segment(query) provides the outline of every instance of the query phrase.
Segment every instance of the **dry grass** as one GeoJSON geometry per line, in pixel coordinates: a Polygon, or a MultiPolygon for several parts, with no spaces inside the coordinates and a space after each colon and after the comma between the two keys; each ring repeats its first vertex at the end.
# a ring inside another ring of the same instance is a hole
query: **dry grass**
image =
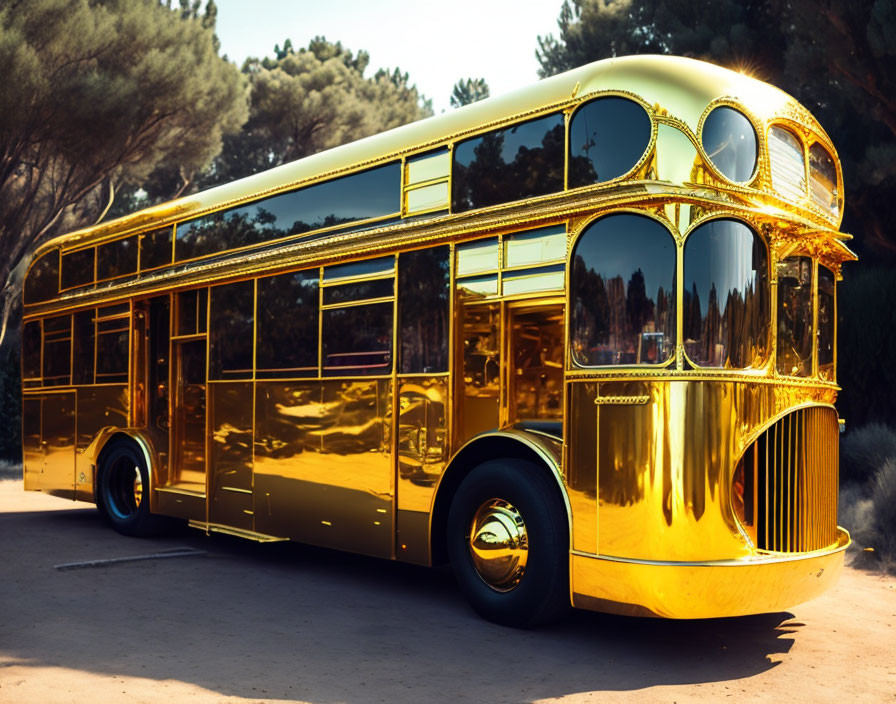
{"type": "Polygon", "coordinates": [[[839,508],[839,522],[850,531],[857,549],[871,551],[863,553],[856,566],[878,565],[887,572],[896,574],[896,430],[880,424],[872,424],[849,434],[841,443],[841,482],[839,508]]]}

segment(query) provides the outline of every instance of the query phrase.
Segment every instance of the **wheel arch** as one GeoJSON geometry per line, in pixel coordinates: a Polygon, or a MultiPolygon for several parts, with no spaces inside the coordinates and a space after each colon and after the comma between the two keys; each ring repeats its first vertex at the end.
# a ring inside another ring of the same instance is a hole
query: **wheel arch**
{"type": "Polygon", "coordinates": [[[550,476],[565,509],[570,540],[572,531],[571,509],[566,490],[561,467],[561,442],[554,437],[512,429],[484,433],[472,438],[451,458],[437,485],[430,520],[430,551],[432,564],[442,564],[447,562],[446,539],[446,523],[452,499],[464,478],[477,466],[487,461],[500,459],[525,460],[543,468],[550,476]]]}
{"type": "Polygon", "coordinates": [[[99,490],[99,485],[102,468],[102,463],[109,448],[117,441],[130,441],[138,447],[142,454],[146,464],[148,481],[150,485],[146,489],[150,502],[150,509],[154,508],[152,486],[154,475],[153,470],[154,464],[153,460],[154,452],[150,442],[138,429],[109,427],[101,430],[91,444],[91,454],[94,458],[93,489],[95,504],[102,510],[102,494],[99,490]]]}

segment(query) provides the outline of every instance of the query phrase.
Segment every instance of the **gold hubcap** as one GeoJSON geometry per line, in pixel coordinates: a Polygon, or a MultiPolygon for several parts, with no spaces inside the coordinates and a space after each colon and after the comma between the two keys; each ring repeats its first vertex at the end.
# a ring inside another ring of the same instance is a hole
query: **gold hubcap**
{"type": "Polygon", "coordinates": [[[139,468],[135,466],[134,469],[134,493],[135,507],[139,507],[142,501],[143,487],[141,474],[139,468]]]}
{"type": "Polygon", "coordinates": [[[492,589],[502,592],[510,591],[518,585],[525,570],[528,554],[528,537],[525,523],[519,511],[509,503],[500,499],[490,499],[480,506],[473,519],[468,539],[469,548],[474,566],[481,579],[492,589]]]}

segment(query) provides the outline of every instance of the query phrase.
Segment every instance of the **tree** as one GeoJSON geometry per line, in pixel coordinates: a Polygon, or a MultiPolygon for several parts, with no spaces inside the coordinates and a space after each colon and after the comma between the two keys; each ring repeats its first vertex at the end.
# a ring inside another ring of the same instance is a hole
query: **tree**
{"type": "Polygon", "coordinates": [[[316,36],[307,47],[294,51],[289,40],[275,47],[275,58],[248,58],[242,69],[251,86],[251,106],[249,119],[242,131],[225,139],[223,150],[210,169],[200,177],[198,185],[203,188],[230,181],[410,122],[432,115],[431,101],[426,100],[409,81],[408,74],[398,70],[379,70],[370,78],[363,76],[370,60],[365,51],[354,54],[340,44],[316,36]]]}
{"type": "Polygon", "coordinates": [[[459,80],[453,87],[452,94],[450,101],[451,106],[455,108],[461,107],[489,97],[490,93],[489,88],[484,78],[468,78],[459,80]]]}
{"type": "Polygon", "coordinates": [[[560,39],[550,36],[539,37],[536,55],[540,64],[539,75],[545,77],[603,58],[635,54],[672,54],[708,60],[727,66],[746,68],[764,74],[779,71],[783,64],[781,53],[783,30],[778,24],[780,17],[767,0],[574,0],[564,0],[558,23],[560,39]]]}
{"type": "Polygon", "coordinates": [[[896,188],[896,3],[891,0],[871,0],[864,2],[836,0],[773,0],[787,27],[788,40],[782,74],[774,78],[780,86],[800,99],[817,117],[831,135],[842,162],[847,190],[847,214],[843,229],[857,233],[857,246],[874,252],[890,263],[896,263],[896,236],[891,225],[896,219],[896,201],[891,197],[896,188]]]}
{"type": "Polygon", "coordinates": [[[896,187],[896,4],[891,0],[743,0],[579,0],[565,0],[558,20],[559,36],[539,36],[536,53],[543,77],[603,58],[628,54],[661,53],[688,56],[747,71],[789,92],[812,111],[831,136],[841,159],[848,191],[843,229],[863,235],[855,244],[860,249],[866,247],[890,262],[896,262],[896,239],[889,224],[896,221],[896,200],[888,196],[896,187]]]}
{"type": "Polygon", "coordinates": [[[220,149],[222,136],[238,129],[247,117],[245,87],[237,69],[217,55],[213,32],[194,16],[185,2],[177,12],[156,0],[12,0],[0,9],[0,75],[6,77],[0,95],[0,276],[4,282],[1,342],[17,292],[9,273],[35,245],[57,232],[95,222],[118,185],[140,181],[158,165],[167,162],[193,167],[207,165],[220,149]]]}

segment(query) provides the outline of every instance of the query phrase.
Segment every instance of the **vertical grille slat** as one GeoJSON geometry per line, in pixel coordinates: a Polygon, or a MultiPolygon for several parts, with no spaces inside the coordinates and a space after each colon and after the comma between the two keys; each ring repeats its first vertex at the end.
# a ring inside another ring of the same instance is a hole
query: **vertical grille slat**
{"type": "Polygon", "coordinates": [[[813,407],[796,410],[780,419],[770,427],[747,449],[741,460],[745,481],[746,523],[758,549],[774,552],[803,552],[821,549],[831,545],[837,539],[836,516],[838,484],[838,453],[839,430],[836,412],[831,408],[813,407]]]}

